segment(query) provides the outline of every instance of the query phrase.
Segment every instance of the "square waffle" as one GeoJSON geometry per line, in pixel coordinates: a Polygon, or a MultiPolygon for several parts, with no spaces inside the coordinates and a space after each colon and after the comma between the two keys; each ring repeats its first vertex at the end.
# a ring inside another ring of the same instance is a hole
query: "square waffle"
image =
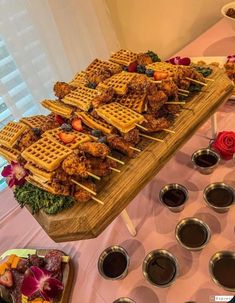
{"type": "Polygon", "coordinates": [[[103,61],[98,59],[94,59],[91,64],[87,67],[86,72],[90,73],[94,73],[100,70],[105,69],[109,70],[113,73],[115,73],[121,71],[121,69],[120,65],[112,62],[103,61]]]}
{"type": "Polygon", "coordinates": [[[0,155],[4,158],[9,162],[16,161],[14,162],[18,162],[20,156],[20,152],[19,151],[15,149],[2,146],[0,146],[0,155]]]}
{"type": "Polygon", "coordinates": [[[114,127],[101,118],[97,118],[86,112],[77,112],[77,114],[81,119],[84,124],[93,129],[97,129],[101,131],[106,134],[111,134],[113,131],[114,127]]]}
{"type": "MultiPolygon", "coordinates": [[[[89,136],[81,132],[75,131],[73,130],[68,133],[76,136],[75,141],[67,144],[65,146],[71,149],[76,149],[79,145],[79,144],[90,141],[91,139],[89,136]]],[[[57,129],[52,129],[45,132],[44,131],[43,137],[49,137],[59,143],[63,145],[64,145],[62,141],[61,141],[59,137],[59,133],[64,132],[59,128],[55,128],[57,129]]]]}
{"type": "Polygon", "coordinates": [[[142,113],[145,109],[145,102],[146,94],[139,91],[130,91],[125,95],[120,97],[116,100],[115,101],[126,107],[127,107],[139,113],[142,113]]]}
{"type": "Polygon", "coordinates": [[[6,147],[11,148],[17,143],[17,139],[24,133],[24,131],[28,129],[28,125],[27,127],[25,124],[18,122],[9,122],[0,132],[0,144],[6,147]]]}
{"type": "Polygon", "coordinates": [[[146,66],[147,69],[151,69],[155,71],[161,71],[168,72],[169,74],[169,76],[175,75],[178,71],[179,67],[179,65],[175,65],[165,62],[154,62],[156,63],[152,63],[146,66]]]}
{"type": "Polygon", "coordinates": [[[43,100],[41,103],[43,106],[49,110],[54,113],[62,116],[66,118],[70,118],[72,116],[74,109],[74,108],[70,106],[65,104],[62,102],[58,100],[43,100]]]}
{"type": "Polygon", "coordinates": [[[93,89],[91,89],[87,87],[83,87],[79,86],[78,88],[67,95],[62,99],[63,102],[67,104],[69,104],[75,106],[80,109],[87,111],[90,109],[91,105],[91,101],[100,94],[100,91],[93,89]]]}
{"type": "Polygon", "coordinates": [[[46,183],[38,177],[34,176],[27,176],[26,178],[27,182],[28,182],[37,187],[52,194],[57,194],[56,190],[49,184],[51,183],[46,183]]]}
{"type": "Polygon", "coordinates": [[[128,50],[127,50],[122,49],[117,52],[111,55],[111,56],[109,60],[111,61],[122,65],[129,66],[129,64],[137,60],[137,54],[132,52],[128,50]]]}
{"type": "Polygon", "coordinates": [[[37,177],[46,182],[51,180],[54,174],[55,173],[47,171],[43,169],[42,169],[33,163],[31,162],[27,162],[24,167],[31,172],[32,175],[37,177]]]}
{"type": "Polygon", "coordinates": [[[27,148],[22,152],[22,157],[27,161],[33,162],[36,165],[48,171],[53,171],[58,168],[60,164],[68,155],[72,153],[72,150],[58,143],[54,140],[49,137],[43,137],[33,144],[27,148]]]}
{"type": "Polygon", "coordinates": [[[21,122],[27,125],[32,128],[40,128],[44,126],[46,124],[51,121],[51,117],[46,116],[42,115],[35,115],[37,116],[25,117],[20,119],[20,123],[21,122]]]}
{"type": "Polygon", "coordinates": [[[99,83],[98,87],[102,87],[106,88],[108,87],[112,87],[116,93],[122,95],[126,94],[126,93],[128,89],[128,85],[135,75],[135,73],[131,73],[125,72],[123,70],[123,72],[116,74],[102,82],[103,83],[99,83]]]}
{"type": "Polygon", "coordinates": [[[120,104],[116,102],[113,102],[100,107],[96,110],[98,115],[106,121],[115,127],[120,131],[124,133],[126,133],[132,129],[136,127],[136,124],[141,122],[145,119],[144,118],[143,116],[120,104]]]}
{"type": "Polygon", "coordinates": [[[77,87],[81,86],[85,86],[87,83],[86,76],[86,72],[82,71],[78,73],[74,76],[74,78],[68,83],[71,85],[77,87]]]}

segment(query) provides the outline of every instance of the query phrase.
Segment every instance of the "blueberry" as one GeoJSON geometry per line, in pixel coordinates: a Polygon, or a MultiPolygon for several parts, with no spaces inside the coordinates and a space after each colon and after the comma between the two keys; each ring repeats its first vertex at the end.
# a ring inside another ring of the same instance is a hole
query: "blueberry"
{"type": "Polygon", "coordinates": [[[72,129],[71,125],[69,124],[64,123],[61,125],[61,129],[65,131],[71,131],[72,129]]]}
{"type": "Polygon", "coordinates": [[[146,70],[145,66],[143,65],[137,65],[137,72],[140,73],[144,74],[146,70]]]}
{"type": "Polygon", "coordinates": [[[98,141],[98,142],[102,143],[106,143],[107,141],[107,137],[105,136],[103,136],[99,138],[98,141]]]}
{"type": "Polygon", "coordinates": [[[41,134],[41,129],[39,128],[34,128],[32,129],[34,133],[36,136],[40,136],[41,134]]]}
{"type": "Polygon", "coordinates": [[[97,85],[95,82],[89,82],[87,85],[88,88],[95,89],[97,85]]]}
{"type": "Polygon", "coordinates": [[[146,69],[145,74],[149,77],[153,77],[154,73],[154,70],[148,69],[146,69]]]}
{"type": "Polygon", "coordinates": [[[123,71],[128,71],[128,66],[124,66],[122,67],[123,71]]]}
{"type": "Polygon", "coordinates": [[[95,129],[91,131],[91,134],[96,137],[101,137],[102,133],[100,130],[96,129],[95,129]]]}

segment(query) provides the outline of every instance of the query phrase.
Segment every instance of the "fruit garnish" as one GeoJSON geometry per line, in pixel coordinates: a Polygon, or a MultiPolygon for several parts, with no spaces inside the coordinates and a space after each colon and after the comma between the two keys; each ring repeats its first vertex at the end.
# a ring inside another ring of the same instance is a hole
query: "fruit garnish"
{"type": "Polygon", "coordinates": [[[82,131],[83,130],[82,123],[81,119],[77,118],[76,118],[72,120],[72,128],[78,131],[82,131]]]}
{"type": "Polygon", "coordinates": [[[73,134],[62,132],[58,134],[59,137],[61,141],[65,144],[71,143],[75,140],[76,136],[73,134]]]}
{"type": "Polygon", "coordinates": [[[59,115],[56,114],[55,117],[55,121],[60,125],[62,125],[65,121],[63,117],[59,115]]]}
{"type": "Polygon", "coordinates": [[[154,79],[157,81],[165,79],[169,76],[168,72],[159,71],[155,71],[154,74],[154,79]]]}
{"type": "Polygon", "coordinates": [[[24,169],[24,167],[20,164],[16,162],[11,162],[11,164],[4,167],[1,174],[3,177],[7,178],[7,182],[9,187],[12,187],[16,185],[23,185],[25,182],[25,178],[28,174],[28,171],[24,169]]]}
{"type": "Polygon", "coordinates": [[[128,72],[136,72],[137,70],[137,62],[136,61],[131,63],[130,63],[128,67],[128,72]]]}
{"type": "Polygon", "coordinates": [[[72,126],[70,124],[64,123],[63,123],[60,128],[64,131],[71,131],[72,130],[72,126]]]}
{"type": "Polygon", "coordinates": [[[13,279],[12,272],[10,270],[6,270],[3,275],[0,276],[0,285],[2,285],[6,287],[10,287],[9,288],[13,286],[13,279]]]}
{"type": "Polygon", "coordinates": [[[92,136],[99,137],[103,134],[102,133],[100,130],[96,129],[95,129],[91,131],[92,136]]]}
{"type": "Polygon", "coordinates": [[[59,294],[63,289],[63,285],[60,280],[57,279],[52,277],[52,273],[50,273],[50,272],[35,266],[31,266],[27,271],[24,278],[21,289],[23,295],[29,297],[30,297],[36,294],[40,294],[45,300],[52,300],[58,296],[59,294]]]}
{"type": "Polygon", "coordinates": [[[87,85],[88,88],[95,89],[97,85],[95,82],[89,82],[87,85]]]}
{"type": "Polygon", "coordinates": [[[154,73],[154,70],[150,69],[146,69],[145,74],[149,77],[153,77],[154,73]]]}
{"type": "Polygon", "coordinates": [[[154,62],[160,62],[161,60],[158,56],[157,54],[152,51],[148,50],[146,53],[152,60],[154,62]]]}

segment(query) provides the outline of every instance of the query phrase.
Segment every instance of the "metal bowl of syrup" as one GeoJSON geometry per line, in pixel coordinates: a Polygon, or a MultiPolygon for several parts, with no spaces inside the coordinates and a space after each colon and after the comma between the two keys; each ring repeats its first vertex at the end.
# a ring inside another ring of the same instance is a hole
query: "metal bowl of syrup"
{"type": "Polygon", "coordinates": [[[177,259],[172,255],[169,251],[161,249],[162,250],[155,250],[149,253],[145,258],[142,267],[142,271],[144,276],[152,285],[163,288],[167,287],[173,284],[179,274],[179,267],[177,259]]]}
{"type": "Polygon", "coordinates": [[[211,174],[218,165],[220,161],[220,157],[219,154],[212,150],[208,148],[204,148],[198,150],[193,153],[192,158],[191,158],[195,168],[201,173],[204,174],[211,174]]]}
{"type": "Polygon", "coordinates": [[[134,303],[136,302],[131,299],[127,297],[122,297],[117,299],[112,303],[134,303]]]}
{"type": "Polygon", "coordinates": [[[175,234],[176,238],[180,245],[188,250],[195,251],[201,250],[206,246],[209,241],[211,236],[211,232],[209,226],[204,222],[194,217],[189,217],[181,220],[177,225],[175,230],[175,234]]]}
{"type": "Polygon", "coordinates": [[[222,251],[215,253],[211,258],[209,264],[209,269],[212,280],[219,286],[228,291],[235,292],[235,252],[229,251],[222,251]]]}
{"type": "Polygon", "coordinates": [[[228,212],[230,208],[234,203],[235,199],[235,195],[234,190],[231,186],[222,182],[217,182],[209,185],[204,189],[204,194],[203,192],[204,199],[207,205],[211,208],[217,212],[222,213],[228,212]]]}

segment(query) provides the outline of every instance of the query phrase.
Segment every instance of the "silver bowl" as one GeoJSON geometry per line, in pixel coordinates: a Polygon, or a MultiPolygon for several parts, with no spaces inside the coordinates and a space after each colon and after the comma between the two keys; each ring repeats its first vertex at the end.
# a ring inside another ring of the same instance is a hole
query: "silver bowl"
{"type": "Polygon", "coordinates": [[[112,303],[134,303],[136,302],[131,299],[126,297],[122,297],[117,299],[112,303]]]}
{"type": "Polygon", "coordinates": [[[180,184],[176,183],[171,183],[173,184],[164,185],[166,186],[162,187],[159,193],[159,196],[160,202],[170,210],[173,212],[179,212],[183,210],[185,206],[185,204],[188,199],[189,195],[188,191],[186,187],[180,184]],[[166,204],[163,200],[163,196],[169,189],[180,189],[185,195],[185,200],[181,205],[177,206],[170,206],[166,204]]]}
{"type": "Polygon", "coordinates": [[[228,257],[229,258],[235,259],[235,252],[229,251],[220,251],[216,253],[211,257],[211,258],[209,262],[209,269],[210,275],[214,283],[221,287],[225,290],[233,292],[235,292],[235,288],[229,288],[221,284],[218,280],[214,275],[214,274],[213,270],[216,262],[221,259],[224,258],[228,257]]]}
{"type": "Polygon", "coordinates": [[[130,261],[130,259],[127,252],[123,247],[116,245],[109,247],[102,252],[99,258],[98,263],[98,270],[101,276],[106,279],[111,280],[115,280],[124,279],[128,273],[128,269],[130,261]],[[120,276],[116,277],[113,278],[106,275],[103,270],[103,264],[106,257],[111,253],[113,253],[114,252],[119,252],[123,254],[125,256],[127,263],[126,267],[124,271],[120,276]]]}
{"type": "Polygon", "coordinates": [[[180,245],[186,249],[191,251],[195,251],[202,250],[208,243],[211,237],[211,232],[209,227],[206,223],[202,221],[197,218],[193,217],[188,217],[183,219],[177,224],[177,225],[175,229],[175,235],[177,240],[180,245]],[[200,225],[204,227],[207,232],[207,238],[206,240],[201,246],[197,247],[190,247],[186,245],[182,242],[180,238],[179,233],[182,227],[189,223],[195,223],[200,225]]]}
{"type": "Polygon", "coordinates": [[[203,148],[198,150],[193,153],[191,159],[194,165],[194,166],[200,173],[205,174],[211,174],[219,164],[220,160],[220,155],[214,151],[208,148],[203,148]],[[217,160],[217,161],[214,165],[207,167],[199,166],[195,161],[195,159],[199,156],[204,154],[211,155],[213,155],[217,160]]]}
{"type": "Polygon", "coordinates": [[[234,204],[235,198],[235,196],[234,189],[230,186],[222,182],[218,182],[208,185],[204,190],[203,195],[205,203],[211,208],[215,211],[219,213],[224,213],[229,211],[230,207],[234,204]],[[215,188],[222,188],[226,189],[232,194],[233,198],[233,200],[231,204],[227,206],[217,206],[210,203],[207,198],[208,193],[215,188]]]}
{"type": "Polygon", "coordinates": [[[179,274],[179,265],[178,261],[175,256],[173,256],[169,251],[162,249],[158,249],[160,250],[154,250],[149,253],[145,258],[142,266],[142,270],[143,274],[147,281],[153,285],[161,288],[165,288],[168,287],[174,283],[176,279],[179,274]],[[172,260],[175,265],[176,270],[175,274],[173,278],[169,283],[165,284],[157,284],[152,281],[149,276],[148,271],[148,266],[150,262],[156,255],[162,256],[166,256],[171,260],[172,260]]]}

